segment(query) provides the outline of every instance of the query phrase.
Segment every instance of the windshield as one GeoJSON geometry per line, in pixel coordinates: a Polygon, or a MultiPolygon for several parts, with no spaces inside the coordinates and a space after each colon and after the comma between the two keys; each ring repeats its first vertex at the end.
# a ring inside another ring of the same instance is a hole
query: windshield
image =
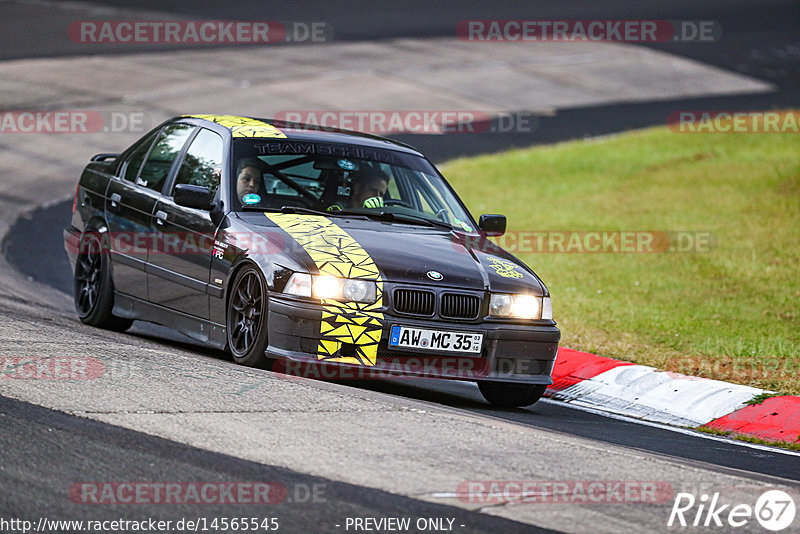
{"type": "Polygon", "coordinates": [[[232,179],[233,211],[258,210],[278,210],[288,207],[312,209],[336,215],[363,215],[370,216],[389,213],[397,216],[386,220],[405,222],[420,218],[446,223],[458,231],[474,232],[474,222],[451,190],[429,162],[418,156],[389,150],[338,144],[248,139],[235,141],[232,179]]]}

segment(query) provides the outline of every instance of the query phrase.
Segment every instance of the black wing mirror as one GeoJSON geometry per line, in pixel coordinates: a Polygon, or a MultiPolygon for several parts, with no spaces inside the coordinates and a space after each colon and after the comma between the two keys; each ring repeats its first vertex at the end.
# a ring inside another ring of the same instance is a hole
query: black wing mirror
{"type": "Polygon", "coordinates": [[[212,202],[213,202],[214,194],[208,187],[185,184],[179,184],[175,186],[174,195],[174,202],[178,205],[185,207],[209,211],[213,207],[212,202]]]}
{"type": "Polygon", "coordinates": [[[507,221],[505,215],[493,214],[482,214],[479,219],[479,228],[488,236],[502,236],[506,230],[507,221]]]}

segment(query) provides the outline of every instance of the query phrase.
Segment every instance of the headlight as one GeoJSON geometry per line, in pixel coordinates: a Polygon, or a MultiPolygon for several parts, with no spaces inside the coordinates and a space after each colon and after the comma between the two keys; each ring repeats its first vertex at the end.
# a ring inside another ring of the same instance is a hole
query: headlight
{"type": "Polygon", "coordinates": [[[345,279],[327,275],[312,275],[304,273],[294,273],[283,292],[300,296],[366,303],[374,303],[377,299],[377,287],[374,281],[355,279],[345,279]]]}
{"type": "Polygon", "coordinates": [[[504,317],[511,316],[514,301],[512,295],[502,294],[494,294],[491,296],[490,307],[490,315],[492,315],[504,317]]]}
{"type": "Polygon", "coordinates": [[[284,293],[305,297],[311,297],[311,292],[312,284],[311,275],[307,273],[294,273],[290,278],[284,290],[284,293]]]}
{"type": "Polygon", "coordinates": [[[316,298],[337,299],[342,299],[342,283],[341,279],[331,276],[315,276],[313,279],[312,295],[316,298]]]}
{"type": "Polygon", "coordinates": [[[375,302],[375,282],[355,279],[347,279],[343,285],[343,295],[345,300],[357,302],[375,302]]]}
{"type": "Polygon", "coordinates": [[[548,297],[544,298],[525,294],[491,294],[489,316],[528,319],[552,319],[552,308],[548,297]]]}

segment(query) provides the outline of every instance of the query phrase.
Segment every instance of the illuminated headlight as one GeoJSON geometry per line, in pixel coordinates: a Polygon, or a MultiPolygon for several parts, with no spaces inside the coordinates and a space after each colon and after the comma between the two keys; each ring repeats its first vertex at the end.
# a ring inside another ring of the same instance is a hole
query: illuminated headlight
{"type": "Polygon", "coordinates": [[[316,298],[333,299],[342,299],[342,280],[332,276],[315,276],[313,279],[312,295],[316,298]]]}
{"type": "Polygon", "coordinates": [[[544,298],[525,294],[491,294],[490,307],[490,316],[527,319],[552,319],[552,308],[548,297],[544,298]]]}
{"type": "Polygon", "coordinates": [[[323,299],[333,299],[345,301],[365,303],[374,303],[377,299],[377,288],[374,281],[354,279],[345,279],[327,275],[312,275],[305,273],[294,273],[284,289],[284,293],[307,297],[312,297],[323,299]]]}

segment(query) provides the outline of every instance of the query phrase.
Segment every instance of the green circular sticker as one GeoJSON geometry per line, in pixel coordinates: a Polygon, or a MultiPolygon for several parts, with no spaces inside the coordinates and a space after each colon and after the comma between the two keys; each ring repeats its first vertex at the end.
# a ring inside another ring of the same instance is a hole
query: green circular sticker
{"type": "Polygon", "coordinates": [[[351,171],[355,169],[356,167],[355,163],[352,162],[346,159],[342,159],[337,162],[340,168],[345,169],[343,170],[351,171]]]}
{"type": "Polygon", "coordinates": [[[246,194],[242,199],[243,204],[249,204],[247,205],[257,204],[261,201],[261,197],[258,194],[252,193],[248,194],[246,194]]]}

